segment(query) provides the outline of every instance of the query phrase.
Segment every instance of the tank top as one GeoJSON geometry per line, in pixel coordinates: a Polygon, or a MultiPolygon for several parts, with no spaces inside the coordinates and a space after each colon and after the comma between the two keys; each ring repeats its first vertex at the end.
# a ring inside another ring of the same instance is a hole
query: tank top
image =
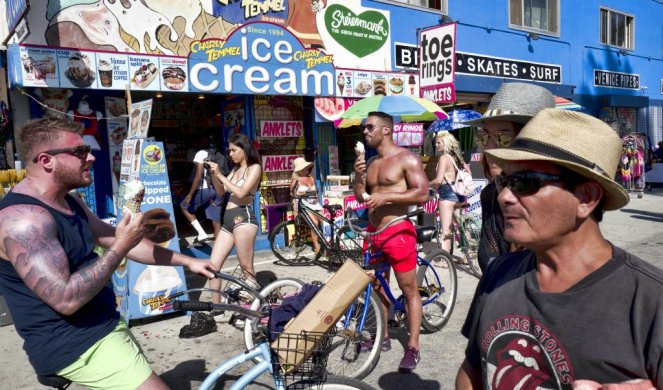
{"type": "MultiPolygon", "coordinates": [[[[71,316],[62,315],[51,308],[26,286],[11,263],[5,259],[0,259],[0,292],[6,299],[17,331],[24,341],[23,347],[36,373],[44,375],[52,374],[70,365],[91,346],[112,331],[117,324],[119,317],[116,307],[115,295],[110,280],[94,298],[71,316]]],[[[89,228],[87,217],[82,207],[69,194],[64,198],[75,215],[68,215],[54,209],[33,197],[18,193],[10,192],[0,202],[0,209],[19,204],[27,204],[39,206],[50,212],[57,224],[58,238],[69,260],[70,273],[73,273],[97,260],[98,256],[93,252],[95,244],[94,238],[89,228]]]]}

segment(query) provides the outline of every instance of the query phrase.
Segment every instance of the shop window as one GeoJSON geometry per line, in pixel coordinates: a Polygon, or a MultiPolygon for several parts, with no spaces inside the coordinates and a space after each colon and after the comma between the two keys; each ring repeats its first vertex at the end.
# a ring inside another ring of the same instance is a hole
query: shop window
{"type": "Polygon", "coordinates": [[[520,29],[547,34],[559,35],[559,0],[509,0],[510,27],[520,29]]]}
{"type": "Polygon", "coordinates": [[[412,6],[426,8],[441,11],[446,14],[448,12],[447,7],[447,0],[378,0],[378,1],[390,3],[397,3],[404,4],[412,6]]]}
{"type": "Polygon", "coordinates": [[[634,50],[634,18],[633,16],[616,11],[604,8],[600,8],[600,37],[601,43],[622,48],[634,50]]]}

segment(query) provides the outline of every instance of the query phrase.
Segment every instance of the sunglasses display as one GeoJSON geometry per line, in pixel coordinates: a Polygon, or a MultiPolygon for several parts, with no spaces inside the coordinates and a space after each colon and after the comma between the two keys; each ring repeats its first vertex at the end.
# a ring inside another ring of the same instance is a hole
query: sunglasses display
{"type": "Polygon", "coordinates": [[[84,144],[86,145],[81,145],[74,147],[65,148],[49,150],[38,153],[36,157],[32,160],[37,163],[39,154],[47,154],[52,156],[63,153],[70,154],[82,160],[86,159],[91,150],[91,146],[84,144]]]}
{"type": "Polygon", "coordinates": [[[514,138],[514,134],[510,131],[499,130],[492,134],[487,132],[483,130],[475,130],[475,139],[477,143],[483,150],[489,141],[489,138],[492,137],[495,141],[498,147],[505,148],[509,146],[514,138]]]}
{"type": "Polygon", "coordinates": [[[532,194],[536,192],[547,183],[563,181],[562,175],[556,174],[551,174],[535,172],[519,172],[508,175],[500,175],[495,178],[496,189],[500,192],[505,188],[509,188],[514,193],[518,195],[525,195],[532,194]]]}

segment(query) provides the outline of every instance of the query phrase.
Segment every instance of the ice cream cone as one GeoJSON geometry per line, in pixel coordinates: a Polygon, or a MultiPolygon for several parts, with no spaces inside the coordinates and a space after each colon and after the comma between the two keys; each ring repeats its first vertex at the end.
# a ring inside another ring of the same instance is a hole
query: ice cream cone
{"type": "Polygon", "coordinates": [[[145,191],[144,185],[138,180],[134,180],[124,184],[124,191],[123,195],[124,205],[123,207],[133,213],[137,213],[140,212],[140,208],[144,197],[145,191]]]}

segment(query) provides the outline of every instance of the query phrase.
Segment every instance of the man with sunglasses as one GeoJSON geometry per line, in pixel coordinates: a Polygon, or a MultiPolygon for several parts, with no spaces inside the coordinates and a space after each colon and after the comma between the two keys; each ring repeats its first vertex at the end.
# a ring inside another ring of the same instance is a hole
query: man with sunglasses
{"type": "MultiPolygon", "coordinates": [[[[393,118],[384,112],[371,112],[367,117],[363,132],[367,145],[377,150],[377,155],[365,162],[363,153],[359,155],[354,165],[355,173],[354,193],[358,200],[368,205],[369,224],[367,230],[375,232],[390,221],[407,213],[408,206],[422,204],[428,200],[428,181],[419,156],[395,144],[392,137],[393,127],[393,118]]],[[[383,260],[388,261],[394,271],[397,282],[405,297],[408,316],[409,338],[405,353],[399,365],[399,372],[410,372],[415,369],[420,359],[419,346],[419,333],[421,324],[422,308],[421,300],[416,281],[416,232],[411,222],[407,219],[389,227],[379,235],[372,238],[374,244],[381,249],[383,260]]],[[[382,342],[382,352],[391,349],[390,341],[386,333],[383,340],[373,341],[362,347],[362,351],[371,349],[373,342],[382,342]]],[[[381,294],[386,318],[389,302],[379,284],[375,288],[381,294]]],[[[384,278],[389,281],[389,274],[384,278]]]]}
{"type": "Polygon", "coordinates": [[[83,125],[66,120],[45,118],[27,122],[20,131],[19,153],[28,164],[25,178],[0,201],[0,291],[7,301],[18,333],[24,340],[24,348],[35,371],[40,375],[57,375],[91,388],[166,389],[166,385],[153,371],[116,309],[116,299],[110,280],[112,274],[126,255],[147,265],[186,265],[193,272],[212,278],[214,267],[211,263],[172,252],[144,238],[144,214],[126,213],[116,228],[104,223],[77,198],[68,194],[70,190],[91,184],[90,168],[95,160],[81,136],[83,125]],[[108,250],[102,255],[97,255],[94,251],[96,244],[108,250]]]}
{"type": "MultiPolygon", "coordinates": [[[[516,82],[503,83],[492,98],[486,111],[481,118],[463,123],[474,126],[480,126],[475,131],[476,142],[482,151],[508,147],[514,138],[531,118],[542,109],[555,107],[554,96],[545,88],[532,84],[516,82]]],[[[497,256],[519,249],[515,244],[507,242],[503,237],[503,222],[497,199],[497,193],[493,182],[495,177],[500,174],[501,170],[496,164],[487,162],[485,156],[482,161],[486,177],[490,182],[481,192],[480,199],[482,214],[482,223],[479,247],[477,256],[480,267],[483,271],[488,263],[497,256]]]]}
{"type": "Polygon", "coordinates": [[[488,266],[479,284],[462,331],[469,340],[464,361],[456,379],[456,389],[509,389],[520,388],[571,389],[580,384],[615,384],[635,380],[642,381],[635,388],[622,384],[614,388],[663,389],[663,271],[613,245],[603,237],[599,225],[604,211],[620,209],[629,202],[629,194],[613,179],[621,152],[621,140],[612,128],[598,119],[581,113],[556,109],[544,109],[525,126],[509,148],[486,151],[490,161],[504,170],[495,180],[503,216],[505,240],[518,243],[528,250],[500,256],[488,266]]]}

